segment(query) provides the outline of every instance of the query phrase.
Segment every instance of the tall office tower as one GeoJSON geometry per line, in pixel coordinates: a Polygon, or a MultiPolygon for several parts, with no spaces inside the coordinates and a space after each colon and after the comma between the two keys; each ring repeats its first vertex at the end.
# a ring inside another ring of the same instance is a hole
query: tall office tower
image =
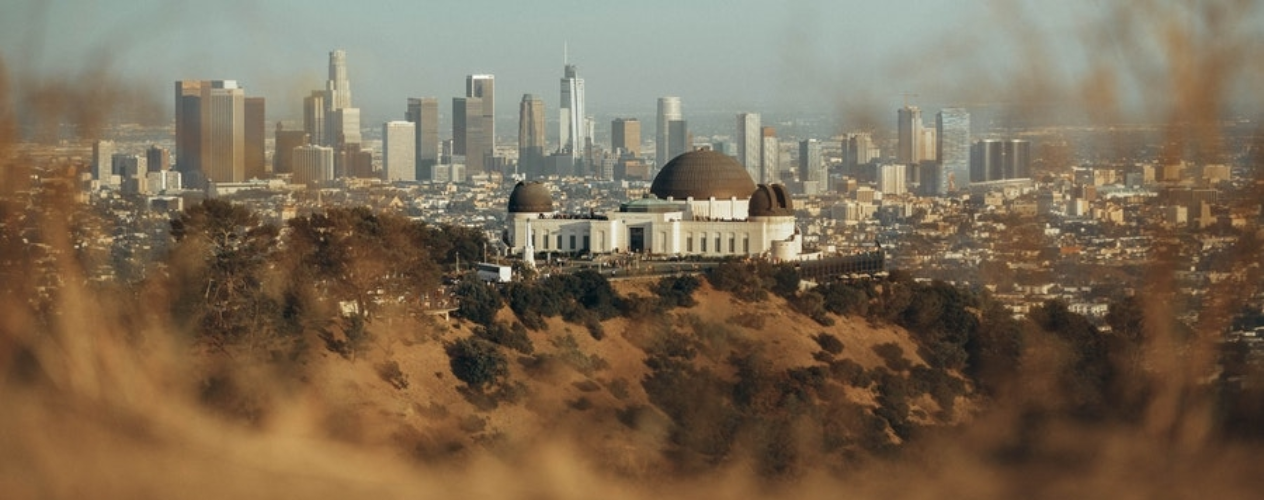
{"type": "Polygon", "coordinates": [[[453,99],[453,112],[452,116],[453,136],[453,155],[463,156],[467,175],[475,175],[483,172],[484,155],[479,141],[482,134],[482,113],[483,106],[481,98],[471,97],[453,99]]]}
{"type": "Polygon", "coordinates": [[[937,142],[937,158],[940,166],[938,184],[933,191],[938,195],[944,195],[967,188],[970,182],[970,114],[963,108],[944,108],[936,116],[937,142]]]}
{"type": "Polygon", "coordinates": [[[361,144],[350,143],[343,146],[340,150],[336,150],[334,156],[334,168],[335,178],[347,177],[356,178],[381,178],[381,174],[374,171],[373,151],[369,149],[363,149],[361,144]]]}
{"type": "Polygon", "coordinates": [[[761,116],[757,113],[742,113],[737,115],[737,158],[753,179],[762,180],[760,173],[762,155],[761,116]]]}
{"type": "Polygon", "coordinates": [[[359,109],[352,107],[351,89],[346,66],[346,55],[344,50],[336,50],[329,53],[329,66],[324,98],[324,112],[325,124],[323,144],[341,148],[348,144],[359,144],[361,140],[359,109]]]}
{"type": "Polygon", "coordinates": [[[310,138],[307,132],[300,130],[288,131],[282,129],[281,122],[277,122],[277,127],[275,133],[275,149],[273,159],[273,174],[285,174],[293,172],[293,149],[310,143],[310,138]]]}
{"type": "Polygon", "coordinates": [[[414,123],[407,121],[390,121],[383,124],[383,162],[381,171],[383,180],[388,181],[413,181],[418,180],[416,176],[417,171],[415,158],[416,128],[414,123]]]}
{"type": "Polygon", "coordinates": [[[113,157],[115,153],[115,142],[106,140],[99,140],[93,143],[93,155],[92,172],[93,178],[99,181],[104,185],[112,184],[111,178],[115,173],[113,169],[113,157]]]}
{"type": "Polygon", "coordinates": [[[327,122],[325,115],[325,96],[324,91],[314,91],[308,96],[303,98],[304,122],[304,130],[308,135],[310,144],[319,144],[323,143],[326,137],[325,129],[327,122]]]}
{"type": "Polygon", "coordinates": [[[1011,139],[1003,143],[1002,148],[1003,162],[1002,171],[1005,179],[1018,179],[1030,177],[1030,144],[1027,140],[1011,139]]]}
{"type": "Polygon", "coordinates": [[[266,177],[266,138],[265,101],[264,97],[246,97],[244,101],[244,128],[245,150],[244,179],[262,179],[266,177]]]}
{"type": "Polygon", "coordinates": [[[416,158],[416,179],[421,180],[428,180],[432,178],[431,170],[439,161],[438,114],[438,107],[437,98],[409,98],[408,103],[407,120],[414,123],[416,136],[415,140],[416,158]]]}
{"type": "Polygon", "coordinates": [[[589,116],[583,120],[584,131],[583,152],[583,159],[585,164],[591,166],[590,171],[596,174],[599,173],[593,168],[601,168],[597,161],[594,140],[596,133],[596,121],[593,117],[589,116]]]}
{"type": "Polygon", "coordinates": [[[362,143],[360,112],[360,108],[343,108],[335,110],[331,110],[327,116],[331,118],[332,127],[327,128],[327,132],[332,132],[330,145],[341,148],[351,144],[358,144],[362,143]]]}
{"type": "Polygon", "coordinates": [[[775,128],[765,126],[761,128],[761,154],[759,176],[753,178],[760,180],[759,183],[769,184],[781,182],[779,173],[780,167],[780,147],[775,128]]]}
{"type": "Polygon", "coordinates": [[[328,103],[328,109],[340,109],[352,107],[350,83],[348,77],[346,66],[346,52],[340,49],[329,53],[328,79],[326,85],[326,96],[328,103]]]}
{"type": "Polygon", "coordinates": [[[903,164],[884,164],[879,169],[879,180],[878,178],[879,189],[883,194],[894,195],[904,194],[907,190],[906,174],[908,166],[903,164]]]}
{"type": "Polygon", "coordinates": [[[809,139],[799,142],[799,180],[802,182],[817,182],[819,187],[824,188],[827,180],[827,173],[822,159],[821,144],[817,139],[809,139]]]}
{"type": "Polygon", "coordinates": [[[918,163],[929,161],[937,161],[937,128],[921,128],[921,133],[918,145],[919,150],[918,155],[918,163]]]}
{"type": "Polygon", "coordinates": [[[201,156],[201,103],[202,87],[210,82],[185,80],[175,82],[175,111],[176,115],[175,138],[176,170],[181,172],[185,187],[200,187],[200,181],[197,173],[201,170],[200,164],[201,156]]]}
{"type": "Polygon", "coordinates": [[[116,153],[112,157],[111,161],[115,179],[119,179],[119,186],[122,193],[129,194],[143,194],[148,193],[147,182],[147,162],[145,157],[131,154],[116,153]]]}
{"type": "Polygon", "coordinates": [[[245,180],[245,103],[244,90],[235,81],[229,80],[211,81],[176,81],[176,122],[177,165],[187,186],[204,187],[205,182],[240,182],[245,180]]]}
{"type": "Polygon", "coordinates": [[[524,94],[519,107],[518,149],[519,153],[518,174],[531,178],[539,177],[543,174],[545,143],[545,113],[543,100],[533,94],[524,94]]]}
{"type": "Polygon", "coordinates": [[[692,137],[688,131],[687,121],[683,120],[671,120],[668,125],[668,154],[670,158],[674,158],[689,151],[692,144],[692,137]]]}
{"type": "Polygon", "coordinates": [[[947,184],[943,179],[944,175],[942,165],[936,161],[924,161],[915,167],[917,170],[918,194],[931,197],[942,196],[940,189],[947,184]]]}
{"type": "Polygon", "coordinates": [[[123,153],[115,153],[110,157],[111,169],[114,174],[126,179],[144,178],[148,174],[147,162],[146,158],[138,155],[123,153]]]}
{"type": "Polygon", "coordinates": [[[481,107],[476,110],[479,123],[477,129],[478,133],[474,136],[478,154],[477,163],[471,161],[472,155],[467,150],[467,174],[474,174],[488,171],[495,154],[494,97],[494,76],[489,74],[467,76],[466,87],[466,98],[478,98],[481,107]]]}
{"type": "Polygon", "coordinates": [[[170,155],[169,151],[156,145],[154,145],[146,150],[146,161],[149,172],[160,172],[170,170],[170,155]]]}
{"type": "Polygon", "coordinates": [[[564,64],[564,75],[561,81],[561,91],[559,105],[560,120],[559,125],[559,152],[570,154],[574,158],[585,153],[589,137],[587,128],[585,124],[585,100],[584,79],[577,77],[575,65],[564,64]]]}
{"type": "Polygon", "coordinates": [[[639,120],[635,118],[616,118],[612,123],[612,148],[617,151],[622,150],[624,155],[630,156],[637,159],[641,154],[641,129],[639,120]]]}
{"type": "Polygon", "coordinates": [[[1003,167],[1004,155],[1001,141],[992,138],[974,142],[971,148],[971,165],[970,178],[971,182],[984,182],[1004,179],[1003,167]]]}
{"type": "Polygon", "coordinates": [[[881,153],[874,143],[869,133],[857,133],[850,136],[849,141],[849,150],[852,156],[850,159],[852,167],[866,165],[875,159],[880,157],[881,153]]]}
{"type": "Polygon", "coordinates": [[[656,153],[656,169],[661,169],[673,156],[669,151],[669,132],[670,122],[683,119],[680,97],[669,96],[659,98],[658,102],[655,143],[656,153]]]}
{"type": "Polygon", "coordinates": [[[180,173],[171,170],[171,156],[168,150],[155,145],[146,150],[146,161],[148,172],[145,184],[148,192],[163,192],[180,188],[180,173]]]}
{"type": "Polygon", "coordinates": [[[898,141],[896,158],[898,162],[906,165],[919,163],[921,132],[922,126],[920,109],[915,106],[906,106],[897,111],[898,119],[898,141]]]}
{"type": "Polygon", "coordinates": [[[291,184],[303,184],[328,181],[334,179],[334,149],[329,147],[308,144],[297,147],[293,150],[293,174],[291,184]]]}

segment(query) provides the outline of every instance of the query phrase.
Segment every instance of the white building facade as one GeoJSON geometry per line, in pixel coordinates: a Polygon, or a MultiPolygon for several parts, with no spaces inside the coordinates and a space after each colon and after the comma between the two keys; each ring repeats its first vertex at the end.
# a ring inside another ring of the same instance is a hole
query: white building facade
{"type": "Polygon", "coordinates": [[[802,238],[797,228],[789,194],[782,185],[755,185],[744,168],[731,157],[711,151],[694,151],[680,156],[668,163],[655,179],[648,197],[623,203],[619,211],[605,214],[573,216],[554,212],[549,188],[539,183],[518,183],[509,199],[506,243],[519,255],[530,247],[536,252],[590,253],[601,254],[628,252],[661,255],[739,256],[762,257],[777,260],[795,260],[802,254],[802,238]]]}

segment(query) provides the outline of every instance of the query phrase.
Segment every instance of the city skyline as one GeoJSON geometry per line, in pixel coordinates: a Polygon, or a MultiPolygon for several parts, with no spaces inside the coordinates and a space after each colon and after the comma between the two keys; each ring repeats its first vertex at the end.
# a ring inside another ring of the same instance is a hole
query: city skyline
{"type": "MultiPolygon", "coordinates": [[[[1137,41],[1112,38],[1109,27],[1130,11],[1083,0],[1056,4],[1016,3],[902,2],[887,6],[807,1],[790,6],[744,2],[734,5],[706,1],[670,7],[671,15],[659,15],[665,5],[595,6],[577,9],[559,0],[524,7],[438,2],[387,9],[277,2],[216,11],[189,3],[134,0],[110,7],[83,1],[20,4],[0,24],[0,55],[20,86],[89,76],[131,87],[167,109],[163,81],[234,79],[270,101],[268,120],[297,116],[303,98],[328,76],[311,62],[313,52],[345,48],[366,126],[398,118],[398,103],[413,95],[458,96],[461,74],[497,73],[504,95],[549,95],[556,84],[557,51],[569,44],[570,60],[582,67],[590,89],[589,115],[650,115],[655,97],[678,94],[695,109],[747,109],[767,114],[808,109],[836,109],[847,120],[862,125],[898,105],[901,91],[919,92],[924,109],[1025,100],[1050,106],[1095,81],[1098,65],[1115,71],[1100,81],[1116,85],[1120,103],[1136,105],[1146,93],[1161,95],[1163,85],[1145,87],[1150,74],[1115,63],[1140,57],[1163,72],[1163,39],[1142,29],[1137,41]],[[495,35],[454,50],[434,40],[452,39],[476,23],[495,35]],[[444,21],[423,32],[406,29],[409,19],[434,18],[442,14],[444,21]],[[962,31],[963,27],[992,24],[1000,29],[962,31]],[[129,27],[156,26],[140,37],[129,27]],[[713,14],[721,10],[735,14],[722,22],[713,14]],[[293,25],[309,29],[280,31],[271,27],[293,25]],[[632,34],[626,37],[605,36],[616,29],[632,34]],[[1022,75],[1028,85],[1014,85],[1014,75],[1022,75]],[[410,51],[384,50],[396,46],[416,47],[410,51]]],[[[1261,81],[1261,71],[1242,70],[1226,88],[1239,99],[1261,81]]],[[[1262,25],[1264,12],[1248,10],[1243,25],[1262,25]]],[[[1159,14],[1182,15],[1182,7],[1161,4],[1159,14]]]]}

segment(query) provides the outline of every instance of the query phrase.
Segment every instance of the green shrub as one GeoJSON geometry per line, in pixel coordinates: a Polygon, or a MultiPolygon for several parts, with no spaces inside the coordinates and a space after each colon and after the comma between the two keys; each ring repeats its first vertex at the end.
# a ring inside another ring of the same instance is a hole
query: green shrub
{"type": "Polygon", "coordinates": [[[697,288],[701,286],[701,281],[693,275],[667,276],[657,281],[652,289],[664,308],[669,309],[679,307],[688,308],[698,304],[692,295],[697,288]]]}
{"type": "Polygon", "coordinates": [[[520,323],[515,322],[511,327],[502,322],[494,322],[489,325],[475,328],[474,335],[488,341],[528,355],[534,353],[534,346],[527,334],[526,328],[520,323]]]}
{"type": "Polygon", "coordinates": [[[904,353],[902,348],[898,345],[891,342],[875,345],[872,349],[884,362],[885,366],[892,371],[898,373],[911,369],[911,363],[903,357],[904,353]]]}
{"type": "Polygon", "coordinates": [[[402,371],[397,361],[391,360],[379,364],[375,366],[377,372],[380,378],[390,384],[395,388],[401,390],[407,388],[409,384],[407,377],[402,371]]]}
{"type": "Polygon", "coordinates": [[[840,354],[844,348],[844,344],[835,336],[826,332],[821,332],[813,338],[821,348],[821,349],[830,354],[835,355],[840,354]]]}
{"type": "Polygon", "coordinates": [[[496,385],[503,381],[508,375],[508,360],[495,344],[476,337],[465,337],[445,346],[445,350],[449,357],[451,370],[455,376],[475,390],[480,392],[490,386],[496,385]]]}

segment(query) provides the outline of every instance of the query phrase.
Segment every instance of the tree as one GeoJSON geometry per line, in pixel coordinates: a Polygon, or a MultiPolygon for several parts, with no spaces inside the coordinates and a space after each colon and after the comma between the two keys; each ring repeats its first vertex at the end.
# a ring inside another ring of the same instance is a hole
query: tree
{"type": "Polygon", "coordinates": [[[377,214],[363,207],[357,208],[334,208],[309,216],[292,219],[289,223],[290,233],[287,243],[288,262],[296,267],[291,271],[297,281],[320,290],[325,298],[341,302],[354,302],[359,313],[370,319],[380,306],[392,303],[412,304],[412,300],[423,293],[438,288],[440,270],[432,255],[436,252],[426,226],[393,214],[377,214]]]}
{"type": "Polygon", "coordinates": [[[252,350],[277,348],[277,341],[294,341],[283,337],[276,321],[282,308],[279,300],[265,293],[263,285],[268,265],[278,245],[278,229],[274,226],[262,223],[256,214],[245,207],[214,199],[209,199],[187,209],[171,221],[171,234],[176,242],[169,259],[175,289],[179,295],[175,305],[178,317],[183,317],[205,342],[215,349],[224,350],[231,346],[243,346],[252,350]]]}
{"type": "Polygon", "coordinates": [[[679,275],[677,276],[669,276],[662,278],[655,283],[652,290],[659,298],[662,305],[666,308],[682,307],[686,308],[694,306],[698,302],[692,297],[693,293],[701,284],[700,280],[692,275],[679,275]]]}
{"type": "Polygon", "coordinates": [[[797,269],[793,264],[787,263],[781,263],[772,267],[771,273],[772,285],[772,292],[784,298],[791,298],[798,292],[801,279],[797,269]]]}
{"type": "Polygon", "coordinates": [[[767,273],[762,273],[759,264],[733,260],[727,260],[708,270],[706,277],[715,289],[732,293],[737,299],[748,302],[756,302],[766,300],[768,292],[768,285],[764,279],[767,273]]]}
{"type": "Polygon", "coordinates": [[[445,350],[448,355],[452,372],[457,378],[468,385],[473,389],[480,392],[493,385],[500,384],[508,375],[508,360],[495,344],[475,337],[465,337],[445,346],[445,350]]]}
{"type": "Polygon", "coordinates": [[[491,325],[501,306],[501,297],[491,285],[483,282],[473,275],[467,275],[456,288],[455,293],[459,298],[458,315],[481,325],[491,325]]]}

